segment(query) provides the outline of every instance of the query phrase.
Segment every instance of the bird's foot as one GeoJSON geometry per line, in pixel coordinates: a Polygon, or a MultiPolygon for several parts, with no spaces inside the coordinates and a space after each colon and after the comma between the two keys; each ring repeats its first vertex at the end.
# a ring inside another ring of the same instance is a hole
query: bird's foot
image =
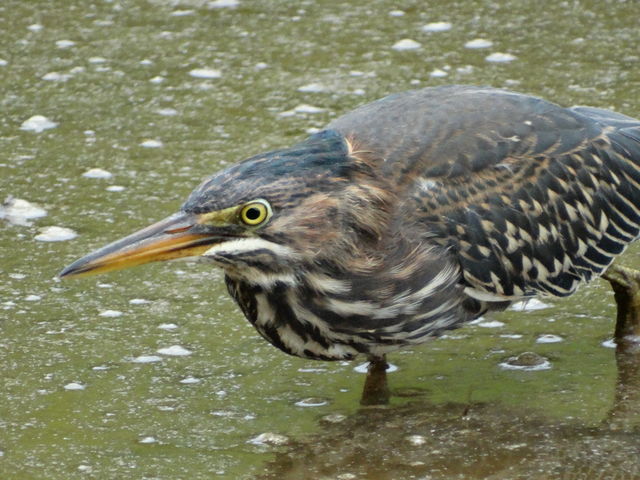
{"type": "Polygon", "coordinates": [[[360,402],[361,405],[371,406],[372,405],[384,405],[388,404],[391,396],[388,386],[386,371],[389,366],[384,355],[379,357],[370,357],[367,374],[360,402]]]}
{"type": "Polygon", "coordinates": [[[614,292],[614,296],[617,306],[617,315],[615,333],[615,339],[619,346],[625,342],[629,342],[637,343],[640,333],[640,271],[614,264],[601,276],[610,283],[614,292]]]}

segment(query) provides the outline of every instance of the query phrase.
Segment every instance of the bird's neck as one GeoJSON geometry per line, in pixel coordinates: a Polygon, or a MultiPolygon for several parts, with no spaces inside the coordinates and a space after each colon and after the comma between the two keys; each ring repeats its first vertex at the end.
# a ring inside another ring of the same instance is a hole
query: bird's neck
{"type": "Polygon", "coordinates": [[[357,271],[317,264],[301,265],[299,269],[277,273],[227,271],[227,285],[246,317],[265,338],[282,350],[296,356],[327,360],[349,359],[360,353],[378,355],[408,345],[422,343],[426,337],[435,336],[467,320],[462,305],[464,299],[457,266],[437,246],[406,251],[398,251],[386,256],[387,261],[372,270],[357,271]]]}

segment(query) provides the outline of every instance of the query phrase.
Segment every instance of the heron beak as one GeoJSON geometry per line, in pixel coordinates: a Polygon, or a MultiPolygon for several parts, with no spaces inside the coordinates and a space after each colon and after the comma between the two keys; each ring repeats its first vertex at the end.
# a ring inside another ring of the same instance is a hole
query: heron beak
{"type": "Polygon", "coordinates": [[[177,213],[126,237],[97,250],[74,262],[59,273],[59,277],[74,277],[97,274],[122,269],[155,261],[169,260],[183,257],[200,255],[210,248],[212,244],[221,242],[220,237],[190,231],[193,226],[197,224],[197,218],[193,215],[182,213],[177,213]]]}

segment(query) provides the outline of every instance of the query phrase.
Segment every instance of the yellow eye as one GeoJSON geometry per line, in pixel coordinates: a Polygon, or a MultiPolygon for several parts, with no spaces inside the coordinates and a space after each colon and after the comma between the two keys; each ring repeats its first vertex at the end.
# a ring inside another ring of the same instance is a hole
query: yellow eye
{"type": "Polygon", "coordinates": [[[247,204],[243,206],[240,212],[240,220],[245,224],[249,226],[257,226],[263,223],[270,218],[272,212],[269,203],[264,200],[260,199],[247,204]]]}

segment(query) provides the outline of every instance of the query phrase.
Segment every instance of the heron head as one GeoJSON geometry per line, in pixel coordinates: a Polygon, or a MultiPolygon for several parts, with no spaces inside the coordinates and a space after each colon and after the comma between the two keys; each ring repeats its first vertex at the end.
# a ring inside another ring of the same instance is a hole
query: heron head
{"type": "Polygon", "coordinates": [[[302,263],[345,263],[371,245],[380,241],[389,216],[389,191],[375,173],[372,159],[354,153],[348,140],[335,131],[323,131],[292,147],[255,156],[214,174],[193,191],[178,213],[81,258],[62,271],[60,277],[100,273],[155,261],[186,257],[203,257],[238,275],[257,268],[263,271],[295,270],[302,263]]]}

